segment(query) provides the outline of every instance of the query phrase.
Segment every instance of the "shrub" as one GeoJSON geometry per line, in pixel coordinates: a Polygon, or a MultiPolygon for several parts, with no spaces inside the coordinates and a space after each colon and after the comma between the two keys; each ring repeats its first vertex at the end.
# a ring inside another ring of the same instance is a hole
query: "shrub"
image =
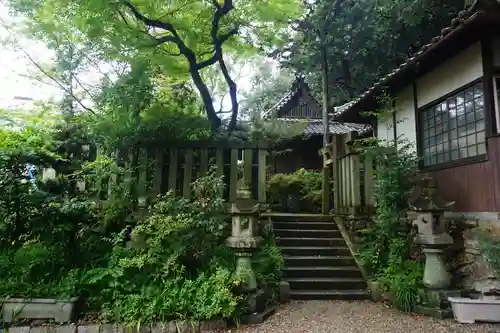
{"type": "Polygon", "coordinates": [[[106,319],[131,324],[177,319],[210,319],[230,316],[235,310],[239,299],[232,291],[240,282],[232,273],[235,266],[235,255],[225,244],[228,222],[222,195],[223,184],[222,179],[215,176],[213,168],[206,176],[193,182],[193,202],[177,196],[173,191],[159,197],[152,207],[150,216],[137,222],[127,243],[123,241],[128,229],[116,234],[112,241],[113,248],[107,267],[88,271],[87,283],[94,290],[103,291],[93,297],[102,300],[102,312],[106,319]]]}
{"type": "Polygon", "coordinates": [[[296,211],[300,210],[315,211],[320,209],[322,194],[322,177],[321,172],[309,171],[302,168],[291,174],[275,174],[271,176],[267,184],[268,198],[270,203],[285,211],[296,211]]]}
{"type": "Polygon", "coordinates": [[[420,300],[418,290],[422,283],[423,271],[422,263],[412,260],[411,255],[413,237],[411,225],[405,220],[408,209],[408,197],[413,185],[412,181],[417,173],[417,159],[410,145],[403,140],[398,140],[396,148],[394,144],[371,139],[361,141],[363,155],[372,159],[376,162],[374,193],[376,204],[376,211],[373,224],[361,232],[362,237],[360,250],[358,254],[364,266],[371,275],[381,282],[385,290],[392,292],[394,305],[404,311],[411,311],[420,300]]]}

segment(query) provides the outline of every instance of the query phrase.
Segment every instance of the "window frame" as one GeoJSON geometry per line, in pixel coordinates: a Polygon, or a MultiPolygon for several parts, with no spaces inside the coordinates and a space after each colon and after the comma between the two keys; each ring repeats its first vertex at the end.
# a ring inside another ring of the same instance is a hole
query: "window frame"
{"type": "MultiPolygon", "coordinates": [[[[417,124],[417,152],[419,159],[419,170],[429,171],[448,168],[473,163],[475,163],[487,160],[487,138],[486,129],[488,125],[487,121],[486,112],[489,112],[484,104],[483,105],[483,109],[485,113],[484,117],[485,135],[484,143],[485,145],[485,153],[475,155],[447,161],[441,163],[428,165],[424,165],[424,130],[421,115],[424,112],[444,102],[448,99],[463,92],[468,89],[482,83],[484,78],[480,77],[428,103],[420,107],[415,106],[416,112],[416,118],[415,120],[417,124]]],[[[484,89],[484,83],[483,86],[483,103],[487,95],[484,89]]],[[[477,135],[477,131],[473,133],[477,135]]]]}
{"type": "Polygon", "coordinates": [[[499,89],[500,87],[497,87],[497,80],[499,80],[500,82],[500,72],[494,72],[492,76],[493,86],[492,84],[493,92],[493,110],[495,118],[496,128],[496,133],[494,134],[500,134],[500,94],[497,94],[497,89],[499,89]]]}

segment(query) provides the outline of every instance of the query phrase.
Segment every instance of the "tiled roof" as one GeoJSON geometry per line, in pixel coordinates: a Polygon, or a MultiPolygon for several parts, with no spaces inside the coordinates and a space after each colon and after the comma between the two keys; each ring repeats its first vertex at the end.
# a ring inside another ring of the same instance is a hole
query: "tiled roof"
{"type": "Polygon", "coordinates": [[[297,77],[288,93],[274,105],[263,113],[263,118],[265,119],[276,114],[277,114],[278,110],[284,106],[297,94],[302,87],[303,84],[305,84],[303,78],[301,77],[297,77]]]}
{"type": "MultiPolygon", "coordinates": [[[[330,134],[343,134],[355,131],[359,132],[361,134],[365,133],[371,130],[371,126],[367,125],[351,123],[330,122],[330,134]]],[[[304,135],[322,135],[324,127],[321,119],[314,119],[306,120],[308,119],[288,118],[278,118],[277,120],[285,122],[296,123],[300,122],[308,124],[304,130],[304,135]]]]}
{"type": "Polygon", "coordinates": [[[360,95],[357,99],[345,104],[334,111],[335,116],[338,120],[339,116],[346,113],[366,98],[374,95],[382,89],[390,84],[394,77],[409,67],[416,64],[431,50],[440,42],[448,37],[452,32],[484,15],[492,5],[496,6],[500,5],[500,0],[471,0],[470,7],[466,10],[461,11],[456,18],[452,19],[450,26],[442,29],[440,35],[432,38],[431,42],[425,45],[413,56],[408,59],[392,72],[378,80],[373,86],[360,95]],[[478,9],[482,9],[482,11],[478,11],[478,9]]]}

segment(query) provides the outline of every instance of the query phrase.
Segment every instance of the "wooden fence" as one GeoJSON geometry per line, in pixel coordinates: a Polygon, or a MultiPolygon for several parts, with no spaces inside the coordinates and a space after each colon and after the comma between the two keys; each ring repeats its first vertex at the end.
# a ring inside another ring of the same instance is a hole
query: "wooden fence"
{"type": "Polygon", "coordinates": [[[253,198],[262,203],[266,203],[266,175],[268,150],[265,144],[237,144],[209,145],[196,142],[192,142],[181,146],[140,149],[135,149],[120,153],[116,160],[129,171],[122,179],[113,178],[107,180],[105,184],[81,184],[77,186],[82,190],[92,187],[95,191],[97,187],[102,201],[113,196],[114,186],[117,182],[125,182],[127,191],[133,191],[139,202],[146,202],[154,196],[165,193],[169,190],[174,190],[185,198],[191,197],[191,186],[192,182],[207,173],[211,166],[217,166],[216,171],[218,176],[224,176],[225,189],[224,198],[230,202],[234,202],[236,198],[237,183],[239,179],[239,164],[245,175],[245,179],[252,192],[253,198]]]}
{"type": "Polygon", "coordinates": [[[374,201],[373,192],[374,176],[373,172],[374,166],[373,161],[360,155],[352,146],[353,141],[357,138],[357,132],[351,132],[346,134],[333,136],[332,142],[329,146],[329,152],[331,155],[331,168],[332,166],[334,212],[341,214],[365,214],[373,211],[374,201]]]}

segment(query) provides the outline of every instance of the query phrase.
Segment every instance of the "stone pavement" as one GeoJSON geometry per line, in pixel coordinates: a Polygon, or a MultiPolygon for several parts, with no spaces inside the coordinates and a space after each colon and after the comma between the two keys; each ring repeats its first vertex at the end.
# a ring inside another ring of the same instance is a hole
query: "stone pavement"
{"type": "Polygon", "coordinates": [[[236,329],[229,329],[217,331],[227,333],[331,333],[464,333],[500,333],[500,324],[485,324],[465,325],[459,324],[452,320],[441,320],[415,315],[405,314],[393,309],[386,308],[383,304],[366,301],[349,302],[337,301],[307,301],[303,302],[292,302],[283,306],[263,324],[243,327],[236,329]]]}

